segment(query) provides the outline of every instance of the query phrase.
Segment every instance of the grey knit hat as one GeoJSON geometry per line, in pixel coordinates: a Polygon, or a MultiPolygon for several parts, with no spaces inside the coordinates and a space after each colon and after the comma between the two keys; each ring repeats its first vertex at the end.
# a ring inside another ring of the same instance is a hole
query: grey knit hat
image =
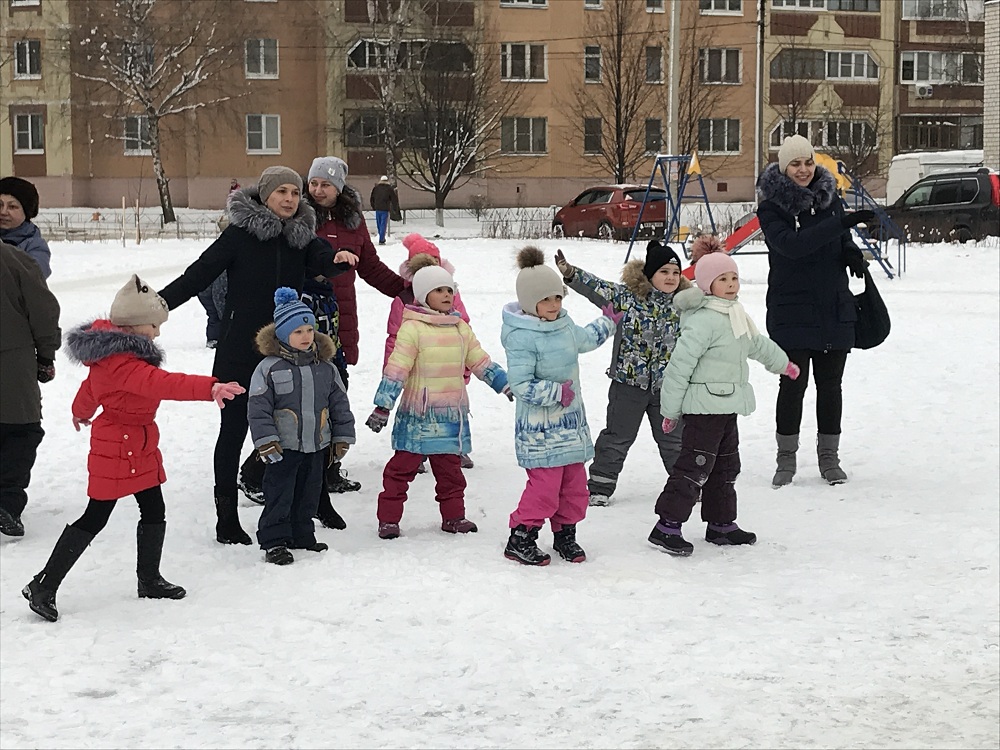
{"type": "Polygon", "coordinates": [[[117,293],[111,306],[109,318],[111,322],[117,326],[162,325],[168,319],[168,307],[166,301],[134,273],[130,280],[117,293]]]}
{"type": "Polygon", "coordinates": [[[301,194],[302,188],[302,181],[300,175],[290,168],[283,166],[273,166],[265,169],[262,173],[258,182],[258,189],[261,202],[266,202],[273,191],[283,184],[290,184],[296,186],[301,194]]]}
{"type": "Polygon", "coordinates": [[[336,187],[339,192],[343,192],[348,174],[348,165],[342,159],[330,156],[318,157],[313,160],[308,173],[308,181],[317,178],[328,181],[336,187]]]}

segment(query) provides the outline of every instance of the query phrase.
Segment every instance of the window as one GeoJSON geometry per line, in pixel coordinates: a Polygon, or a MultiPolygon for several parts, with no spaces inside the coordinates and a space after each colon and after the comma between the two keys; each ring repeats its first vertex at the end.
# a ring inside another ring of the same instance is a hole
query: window
{"type": "Polygon", "coordinates": [[[154,66],[154,50],[153,45],[147,43],[123,41],[122,50],[122,62],[126,75],[142,78],[150,75],[154,66]]]}
{"type": "Polygon", "coordinates": [[[645,152],[649,154],[660,153],[662,146],[662,120],[658,119],[645,119],[645,152]]]}
{"type": "Polygon", "coordinates": [[[10,5],[13,7],[19,7],[38,6],[41,4],[41,0],[10,0],[10,5]]]}
{"type": "Polygon", "coordinates": [[[276,39],[246,39],[245,44],[245,70],[247,78],[278,78],[278,44],[276,39]]]}
{"type": "Polygon", "coordinates": [[[968,116],[951,115],[946,117],[922,115],[912,116],[899,116],[897,123],[898,152],[921,150],[961,149],[983,149],[983,119],[982,115],[968,116]]]}
{"type": "Polygon", "coordinates": [[[740,49],[733,49],[701,48],[699,52],[700,72],[702,83],[723,83],[736,84],[740,83],[740,49]]]}
{"type": "Polygon", "coordinates": [[[364,112],[354,116],[348,120],[345,136],[345,142],[348,147],[374,148],[384,146],[384,118],[381,114],[373,112],[364,112]]]}
{"type": "Polygon", "coordinates": [[[603,7],[603,0],[584,0],[584,5],[585,9],[598,9],[603,7]]]}
{"type": "Polygon", "coordinates": [[[721,13],[742,13],[742,0],[699,0],[699,9],[702,14],[721,13]]]}
{"type": "Polygon", "coordinates": [[[932,183],[918,186],[905,196],[904,205],[908,207],[923,206],[928,205],[932,187],[932,183]]]}
{"type": "Polygon", "coordinates": [[[815,9],[823,9],[827,0],[772,0],[772,7],[776,9],[810,10],[815,9]]]}
{"type": "Polygon", "coordinates": [[[902,18],[906,20],[917,19],[975,21],[984,21],[984,0],[903,0],[902,9],[902,18]]]}
{"type": "Polygon", "coordinates": [[[354,45],[348,53],[348,67],[359,69],[379,69],[385,67],[386,49],[385,45],[379,45],[370,40],[361,40],[354,45]]]}
{"type": "Polygon", "coordinates": [[[280,115],[253,114],[246,117],[247,137],[247,153],[257,153],[280,154],[280,115]]]}
{"type": "Polygon", "coordinates": [[[786,121],[774,127],[770,133],[769,146],[771,150],[777,150],[785,138],[794,134],[802,135],[817,147],[826,147],[837,149],[853,148],[866,150],[875,147],[877,140],[877,135],[871,123],[864,121],[809,121],[801,120],[796,122],[786,121]]]}
{"type": "Polygon", "coordinates": [[[602,151],[602,120],[599,118],[584,118],[584,154],[600,154],[602,151]]]}
{"type": "Polygon", "coordinates": [[[547,5],[547,0],[500,0],[500,5],[514,7],[518,6],[543,7],[547,5]]]}
{"type": "Polygon", "coordinates": [[[930,205],[936,205],[962,203],[970,203],[976,198],[979,192],[979,182],[975,177],[957,180],[940,180],[935,183],[931,192],[930,205]]]}
{"type": "Polygon", "coordinates": [[[663,73],[663,48],[659,46],[646,47],[646,70],[645,79],[647,83],[663,83],[664,78],[663,73]]]}
{"type": "Polygon", "coordinates": [[[827,0],[827,9],[831,11],[866,12],[871,12],[875,13],[880,12],[880,6],[881,0],[827,0]]]}
{"type": "Polygon", "coordinates": [[[124,155],[147,155],[151,153],[151,144],[149,134],[149,122],[147,115],[125,116],[124,129],[124,155]]]}
{"type": "Polygon", "coordinates": [[[541,154],[546,153],[546,118],[523,118],[509,117],[503,119],[501,125],[501,150],[506,153],[541,154]]]}
{"type": "Polygon", "coordinates": [[[510,44],[501,44],[501,78],[511,80],[524,80],[543,81],[547,78],[545,61],[546,57],[546,45],[510,44]]]}
{"type": "Polygon", "coordinates": [[[699,123],[699,151],[703,153],[729,153],[740,152],[740,121],[736,119],[701,119],[699,123]]]}
{"type": "Polygon", "coordinates": [[[598,46],[585,46],[584,63],[584,73],[585,81],[590,82],[600,82],[601,78],[601,48],[598,46]]]}
{"type": "Polygon", "coordinates": [[[44,153],[44,133],[43,114],[18,114],[14,116],[14,124],[15,136],[14,153],[30,153],[37,154],[44,153]]]}
{"type": "Polygon", "coordinates": [[[821,50],[787,48],[780,51],[770,62],[770,73],[772,78],[778,80],[825,80],[826,53],[821,50]]]}
{"type": "Polygon", "coordinates": [[[650,13],[661,13],[665,12],[664,5],[664,0],[646,0],[646,11],[650,13]]]}
{"type": "Polygon", "coordinates": [[[41,79],[41,46],[39,40],[21,40],[15,42],[15,64],[14,77],[18,79],[41,79]]]}
{"type": "Polygon", "coordinates": [[[983,55],[971,52],[931,52],[911,51],[901,53],[900,70],[900,82],[905,83],[925,82],[930,83],[954,83],[977,84],[983,83],[983,55]]]}
{"type": "Polygon", "coordinates": [[[865,52],[836,51],[827,53],[827,79],[850,79],[855,80],[878,79],[878,64],[865,52]]]}

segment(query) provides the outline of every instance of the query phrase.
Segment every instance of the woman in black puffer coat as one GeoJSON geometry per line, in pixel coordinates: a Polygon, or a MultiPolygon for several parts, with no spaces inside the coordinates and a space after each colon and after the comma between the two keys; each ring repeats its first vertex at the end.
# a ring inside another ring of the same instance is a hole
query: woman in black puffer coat
{"type": "Polygon", "coordinates": [[[817,449],[820,473],[831,485],[848,481],[839,463],[842,405],[842,380],[848,352],[854,346],[855,304],[848,283],[847,269],[861,277],[866,264],[863,255],[851,238],[851,227],[875,218],[869,210],[845,215],[833,175],[813,162],[813,148],[804,137],[797,135],[786,138],[780,149],[778,163],[767,166],[758,182],[759,204],[757,214],[769,252],[769,266],[766,321],[768,334],[803,371],[796,381],[782,375],[776,407],[777,470],[773,480],[774,487],[790,484],[795,473],[802,408],[811,363],[817,392],[817,449]]]}
{"type": "MultiPolygon", "coordinates": [[[[249,390],[250,378],[262,357],[253,345],[257,330],[273,321],[275,289],[285,286],[301,291],[306,274],[333,277],[350,269],[356,259],[350,253],[335,254],[329,243],[315,235],[316,219],[314,210],[301,198],[302,178],[288,167],[269,167],[263,171],[258,185],[230,192],[227,209],[230,223],[216,241],[176,279],[159,292],[172,310],[209,286],[225,271],[228,276],[228,290],[212,374],[222,382],[235,381],[249,390]]],[[[224,544],[252,544],[239,522],[237,507],[237,474],[247,429],[247,394],[237,396],[223,413],[214,455],[215,497],[217,512],[217,540],[224,544]]]]}

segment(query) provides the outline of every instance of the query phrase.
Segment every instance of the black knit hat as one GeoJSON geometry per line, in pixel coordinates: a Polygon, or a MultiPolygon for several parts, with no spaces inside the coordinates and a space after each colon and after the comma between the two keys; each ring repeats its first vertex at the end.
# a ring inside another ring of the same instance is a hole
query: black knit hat
{"type": "Polygon", "coordinates": [[[39,196],[36,188],[31,182],[14,176],[0,178],[0,194],[12,195],[21,205],[24,211],[26,220],[30,220],[38,216],[39,202],[39,196]]]}
{"type": "Polygon", "coordinates": [[[662,266],[669,264],[675,264],[680,270],[681,266],[680,258],[672,248],[655,240],[653,240],[648,243],[646,251],[645,262],[643,268],[643,274],[649,281],[662,266]]]}

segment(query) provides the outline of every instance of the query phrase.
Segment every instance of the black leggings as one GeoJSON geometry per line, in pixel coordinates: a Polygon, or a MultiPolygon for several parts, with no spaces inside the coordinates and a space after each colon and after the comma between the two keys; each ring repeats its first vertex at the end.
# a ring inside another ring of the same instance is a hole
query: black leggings
{"type": "Polygon", "coordinates": [[[792,380],[785,375],[781,375],[776,408],[777,433],[783,435],[798,435],[800,430],[804,394],[807,388],[811,360],[816,390],[816,414],[818,433],[838,436],[841,432],[842,400],[842,380],[848,352],[844,350],[824,352],[809,350],[793,350],[787,352],[789,359],[801,368],[801,373],[797,380],[792,380]]]}
{"type": "MultiPolygon", "coordinates": [[[[118,501],[114,500],[96,500],[91,498],[83,515],[71,525],[76,528],[87,532],[95,536],[104,529],[118,501]]],[[[165,522],[165,508],[161,486],[157,486],[135,493],[135,497],[140,511],[140,524],[156,524],[165,522]]]]}
{"type": "Polygon", "coordinates": [[[237,476],[240,465],[243,446],[248,430],[247,412],[248,402],[248,392],[227,401],[221,412],[221,423],[214,453],[215,496],[235,498],[237,494],[237,476]]]}

